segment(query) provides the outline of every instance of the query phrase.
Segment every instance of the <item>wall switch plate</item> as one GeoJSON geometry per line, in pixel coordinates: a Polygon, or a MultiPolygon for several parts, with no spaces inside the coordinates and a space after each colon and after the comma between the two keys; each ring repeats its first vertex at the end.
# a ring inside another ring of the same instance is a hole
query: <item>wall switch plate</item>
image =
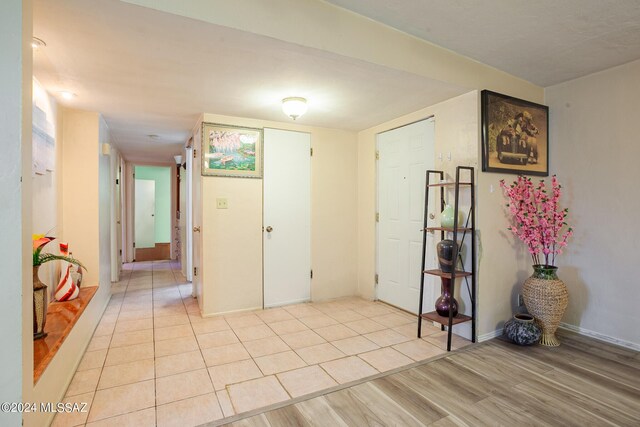
{"type": "Polygon", "coordinates": [[[524,306],[524,301],[523,296],[522,294],[518,294],[517,297],[517,306],[520,307],[524,306]]]}
{"type": "Polygon", "coordinates": [[[216,205],[217,209],[228,209],[228,202],[226,198],[217,198],[216,201],[216,205]]]}

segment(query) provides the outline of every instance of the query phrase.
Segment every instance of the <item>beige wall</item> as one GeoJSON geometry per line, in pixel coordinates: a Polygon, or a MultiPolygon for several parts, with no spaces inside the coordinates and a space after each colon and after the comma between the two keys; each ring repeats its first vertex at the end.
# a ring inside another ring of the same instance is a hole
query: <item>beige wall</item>
{"type": "MultiPolygon", "coordinates": [[[[88,267],[83,283],[87,286],[100,285],[99,289],[37,383],[33,385],[33,346],[31,336],[23,342],[24,368],[28,375],[24,379],[24,401],[39,402],[60,402],[110,298],[110,185],[109,157],[101,154],[101,142],[109,142],[108,128],[98,113],[66,109],[62,112],[62,134],[58,142],[62,147],[62,161],[57,165],[62,178],[57,198],[62,210],[62,229],[64,233],[59,234],[60,240],[69,242],[74,255],[88,267]]],[[[52,413],[34,413],[25,416],[25,426],[38,426],[47,425],[53,417],[52,413]]],[[[34,217],[38,221],[44,220],[34,211],[34,217]]]]}
{"type": "Polygon", "coordinates": [[[550,135],[551,168],[564,186],[563,204],[570,209],[568,223],[575,228],[575,234],[564,253],[558,257],[559,275],[569,287],[569,305],[563,320],[571,329],[640,349],[640,315],[637,310],[640,294],[639,281],[634,269],[639,251],[637,226],[640,209],[638,160],[640,156],[637,125],[638,100],[640,96],[640,60],[548,88],[544,92],[551,112],[550,135]]]}
{"type": "MultiPolygon", "coordinates": [[[[300,126],[284,122],[270,122],[252,119],[205,114],[204,121],[252,127],[269,127],[310,133],[314,155],[312,159],[311,178],[312,267],[314,271],[311,290],[312,299],[317,301],[356,293],[356,210],[356,133],[338,130],[300,126]]],[[[205,315],[216,313],[262,307],[262,180],[212,177],[201,177],[203,209],[202,228],[203,251],[202,276],[202,310],[205,315]],[[215,200],[219,197],[228,198],[229,210],[219,210],[215,208],[215,200]]],[[[200,152],[200,141],[195,146],[200,152]]]]}
{"type": "Polygon", "coordinates": [[[99,207],[99,195],[97,190],[99,186],[99,148],[98,143],[100,135],[99,117],[98,113],[69,109],[65,109],[63,117],[63,156],[62,179],[63,183],[62,202],[64,239],[69,243],[70,249],[78,259],[84,263],[87,269],[83,281],[88,286],[99,283],[99,250],[100,246],[99,207]]]}

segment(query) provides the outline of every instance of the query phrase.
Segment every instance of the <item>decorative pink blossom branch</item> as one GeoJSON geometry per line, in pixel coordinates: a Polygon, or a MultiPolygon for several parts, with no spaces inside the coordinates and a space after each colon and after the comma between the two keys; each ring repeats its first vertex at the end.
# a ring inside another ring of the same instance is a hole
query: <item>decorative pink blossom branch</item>
{"type": "Polygon", "coordinates": [[[567,246],[567,241],[573,234],[573,228],[564,229],[567,224],[565,220],[568,214],[568,209],[560,209],[558,202],[561,196],[561,186],[554,175],[551,180],[551,188],[549,192],[543,179],[535,186],[530,178],[521,176],[508,187],[503,179],[499,183],[508,201],[507,205],[511,220],[511,226],[507,228],[514,233],[527,247],[534,264],[541,264],[543,259],[545,265],[551,265],[555,266],[556,256],[562,253],[563,248],[567,246]]]}

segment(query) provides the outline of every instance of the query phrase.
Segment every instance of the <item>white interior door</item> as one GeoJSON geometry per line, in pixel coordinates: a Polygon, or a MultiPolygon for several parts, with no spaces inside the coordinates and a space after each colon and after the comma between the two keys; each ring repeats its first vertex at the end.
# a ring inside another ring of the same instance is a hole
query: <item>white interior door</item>
{"type": "Polygon", "coordinates": [[[202,248],[204,243],[201,230],[202,222],[203,202],[201,168],[201,158],[202,154],[200,149],[202,138],[201,127],[198,127],[194,135],[191,148],[187,151],[191,167],[191,176],[189,181],[191,184],[191,213],[188,217],[192,222],[190,230],[191,240],[191,269],[192,295],[197,298],[201,311],[203,307],[203,291],[202,268],[203,264],[202,253],[202,248]]]}
{"type": "Polygon", "coordinates": [[[310,300],[311,243],[310,234],[310,150],[311,144],[310,135],[306,133],[269,129],[264,129],[264,200],[263,219],[264,231],[263,235],[264,255],[264,307],[270,307],[310,300]]]}
{"type": "Polygon", "coordinates": [[[119,169],[120,167],[120,155],[113,149],[110,158],[110,170],[112,174],[111,181],[112,185],[110,194],[111,202],[110,237],[111,241],[111,281],[115,282],[119,281],[119,274],[121,265],[120,258],[120,242],[119,242],[121,230],[120,203],[120,192],[121,178],[119,169]]]}
{"type": "Polygon", "coordinates": [[[194,177],[193,168],[193,147],[190,146],[185,150],[186,154],[186,195],[186,273],[185,275],[188,281],[193,281],[193,234],[193,182],[194,177]]]}
{"type": "MultiPolygon", "coordinates": [[[[180,252],[180,257],[181,271],[186,278],[187,265],[186,258],[186,249],[187,245],[186,240],[186,218],[187,214],[186,209],[186,192],[187,188],[186,177],[186,171],[183,167],[179,167],[179,174],[179,213],[178,224],[179,230],[180,252]]],[[[186,154],[183,153],[183,159],[186,154]]]]}
{"type": "MultiPolygon", "coordinates": [[[[434,135],[434,119],[430,118],[416,123],[382,133],[377,136],[377,148],[379,153],[377,183],[378,187],[377,260],[378,283],[377,298],[388,303],[414,313],[418,312],[419,302],[420,276],[422,249],[422,234],[424,205],[425,171],[434,168],[435,160],[434,135]]],[[[425,303],[430,304],[434,298],[434,281],[428,276],[425,280],[425,303]]],[[[428,245],[433,244],[433,236],[428,234],[428,245]]],[[[427,260],[429,266],[433,265],[435,258],[427,260]]]]}
{"type": "Polygon", "coordinates": [[[136,249],[145,248],[151,248],[155,247],[155,181],[149,180],[135,179],[135,223],[134,227],[135,239],[135,245],[136,249]]]}
{"type": "Polygon", "coordinates": [[[124,197],[124,180],[123,182],[124,174],[121,172],[124,168],[124,162],[120,155],[118,162],[118,179],[116,205],[117,213],[118,217],[116,229],[117,235],[117,242],[118,254],[117,258],[118,266],[118,271],[120,271],[123,261],[123,250],[124,252],[123,243],[124,243],[123,234],[124,229],[123,224],[125,216],[123,215],[124,197]]]}

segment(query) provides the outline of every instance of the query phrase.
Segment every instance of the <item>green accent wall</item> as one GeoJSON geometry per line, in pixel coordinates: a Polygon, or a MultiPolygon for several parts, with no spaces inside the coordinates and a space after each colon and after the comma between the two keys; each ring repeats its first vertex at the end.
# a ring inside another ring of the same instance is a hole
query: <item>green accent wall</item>
{"type": "Polygon", "coordinates": [[[171,239],[171,167],[143,166],[135,166],[135,179],[150,180],[155,181],[155,243],[170,243],[171,239]]]}

